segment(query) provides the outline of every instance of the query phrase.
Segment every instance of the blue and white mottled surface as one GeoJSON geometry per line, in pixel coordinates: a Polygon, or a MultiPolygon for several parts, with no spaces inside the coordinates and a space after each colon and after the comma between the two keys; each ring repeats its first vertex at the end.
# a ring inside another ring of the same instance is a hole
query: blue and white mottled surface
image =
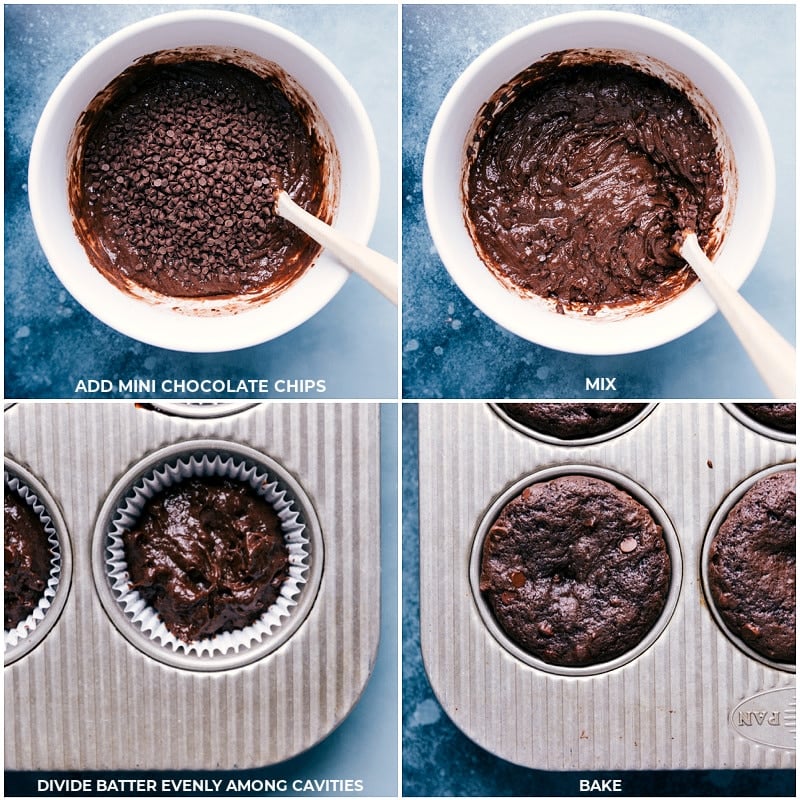
{"type": "Polygon", "coordinates": [[[453,283],[436,253],[425,221],[421,185],[422,162],[429,131],[439,106],[457,77],[487,46],[528,23],[563,12],[582,9],[614,8],[659,19],[695,36],[728,62],[749,88],[766,119],[775,152],[778,178],[776,211],[769,237],[761,258],[742,289],[744,296],[791,341],[795,338],[795,5],[468,5],[425,5],[403,7],[403,240],[404,301],[403,310],[403,394],[409,398],[693,398],[769,398],[768,391],[725,322],[719,315],[675,342],[640,353],[621,356],[583,356],[563,353],[530,343],[506,331],[475,308],[453,283]],[[616,375],[616,393],[586,392],[585,378],[616,375]]]}
{"type": "MultiPolygon", "coordinates": [[[[6,161],[5,166],[5,398],[72,398],[79,378],[131,379],[200,378],[293,378],[324,379],[328,388],[322,399],[339,398],[394,399],[397,395],[397,311],[387,300],[352,275],[332,302],[304,325],[266,344],[229,353],[185,354],[148,346],[115,332],[89,315],[62,287],[40,250],[28,208],[26,181],[30,144],[40,115],[52,91],[74,62],[103,38],[132,22],[178,8],[160,5],[8,5],[4,8],[6,161]]],[[[382,181],[378,218],[369,244],[392,258],[397,256],[397,32],[399,12],[395,5],[264,5],[210,5],[263,18],[296,32],[328,56],[351,82],[366,108],[378,140],[382,181]]]]}

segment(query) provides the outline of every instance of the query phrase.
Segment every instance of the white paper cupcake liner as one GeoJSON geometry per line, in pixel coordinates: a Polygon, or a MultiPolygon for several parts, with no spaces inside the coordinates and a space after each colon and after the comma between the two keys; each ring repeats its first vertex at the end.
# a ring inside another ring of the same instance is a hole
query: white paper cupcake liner
{"type": "Polygon", "coordinates": [[[20,621],[12,630],[4,630],[4,656],[8,656],[23,643],[30,639],[43,621],[55,598],[62,574],[62,554],[58,531],[51,517],[48,509],[35,492],[19,477],[4,469],[5,485],[14,492],[30,507],[40,520],[47,536],[50,552],[50,574],[44,592],[37,605],[25,619],[20,621]]]}
{"type": "Polygon", "coordinates": [[[120,501],[108,530],[105,551],[107,579],[117,603],[133,626],[145,637],[172,652],[200,658],[210,658],[240,653],[262,643],[275,635],[292,614],[307,579],[310,554],[306,528],[294,499],[281,481],[261,466],[226,453],[197,452],[158,465],[138,480],[120,501]],[[213,477],[225,478],[245,483],[265,499],[277,512],[289,554],[289,573],[280,588],[278,598],[255,622],[242,629],[224,632],[212,637],[185,643],[168,630],[155,609],[131,586],[123,545],[123,534],[135,524],[147,502],[164,490],[188,478],[213,477]]]}

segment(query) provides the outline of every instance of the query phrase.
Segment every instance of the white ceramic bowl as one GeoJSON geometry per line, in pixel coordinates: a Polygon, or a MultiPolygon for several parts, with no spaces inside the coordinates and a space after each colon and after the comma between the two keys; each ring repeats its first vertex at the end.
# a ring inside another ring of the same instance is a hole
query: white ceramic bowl
{"type": "Polygon", "coordinates": [[[77,121],[94,96],[141,56],[161,50],[184,47],[238,48],[275,63],[307,93],[328,125],[339,155],[340,184],[335,226],[355,240],[367,243],[377,213],[379,178],[377,146],[369,119],[353,88],[329,60],[297,35],[266,21],[238,13],[210,10],[191,10],[159,15],[127,27],[101,42],[76,63],[59,84],[45,108],[33,139],[29,167],[29,199],[35,228],[45,254],[61,282],[79,303],[109,326],[140,341],[175,350],[194,352],[228,351],[268,341],[300,325],[330,302],[347,278],[348,271],[323,251],[311,268],[279,294],[262,302],[207,303],[208,311],[203,311],[203,302],[157,302],[140,299],[114,286],[91,264],[74,230],[67,194],[68,147],[77,121]]]}
{"type": "Polygon", "coordinates": [[[773,212],[775,192],[775,167],[770,139],[761,114],[748,90],[730,68],[703,44],[671,26],[634,14],[604,11],[565,13],[531,24],[507,36],[480,55],[457,80],[443,102],[432,127],[426,151],[423,173],[424,204],[429,227],[439,255],[459,288],[480,309],[501,326],[526,339],[562,351],[586,354],[618,354],[647,349],[668,342],[696,328],[716,311],[715,305],[698,282],[663,304],[647,311],[635,308],[593,316],[558,313],[541,298],[525,298],[504,287],[480,260],[464,221],[462,185],[466,141],[479,110],[500,87],[547,54],[570,49],[610,50],[621,55],[621,60],[657,73],[666,64],[667,74],[694,87],[689,93],[696,106],[705,111],[720,142],[724,163],[733,164],[725,180],[735,198],[722,243],[713,261],[733,286],[740,286],[756,263],[767,236],[773,212]]]}

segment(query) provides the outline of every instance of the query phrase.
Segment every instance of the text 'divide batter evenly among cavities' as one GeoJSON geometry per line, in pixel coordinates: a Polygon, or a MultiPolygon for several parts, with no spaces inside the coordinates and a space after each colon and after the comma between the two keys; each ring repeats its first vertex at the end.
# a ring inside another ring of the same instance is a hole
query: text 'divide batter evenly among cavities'
{"type": "Polygon", "coordinates": [[[312,109],[276,66],[248,54],[206,52],[199,48],[190,52],[155,53],[140,59],[99,94],[82,115],[73,138],[69,193],[76,230],[93,265],[115,284],[129,288],[131,283],[169,297],[201,298],[256,294],[260,297],[278,292],[304,272],[319,252],[319,246],[274,213],[274,191],[283,188],[312,213],[331,220],[337,187],[329,179],[332,142],[326,141],[312,109]]]}

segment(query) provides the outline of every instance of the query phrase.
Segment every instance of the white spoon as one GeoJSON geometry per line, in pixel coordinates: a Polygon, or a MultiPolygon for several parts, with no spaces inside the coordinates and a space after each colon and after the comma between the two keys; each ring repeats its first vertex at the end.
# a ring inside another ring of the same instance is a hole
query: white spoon
{"type": "Polygon", "coordinates": [[[795,397],[795,379],[796,357],[795,349],[735,290],[713,266],[700,246],[695,232],[685,231],[680,253],[693,269],[742,344],[756,368],[775,398],[788,399],[795,397]]]}
{"type": "Polygon", "coordinates": [[[297,205],[284,190],[279,190],[275,197],[275,209],[277,214],[293,224],[321,245],[332,252],[343,265],[363,278],[397,306],[398,300],[398,268],[395,262],[371,249],[344,236],[333,228],[297,205]]]}

